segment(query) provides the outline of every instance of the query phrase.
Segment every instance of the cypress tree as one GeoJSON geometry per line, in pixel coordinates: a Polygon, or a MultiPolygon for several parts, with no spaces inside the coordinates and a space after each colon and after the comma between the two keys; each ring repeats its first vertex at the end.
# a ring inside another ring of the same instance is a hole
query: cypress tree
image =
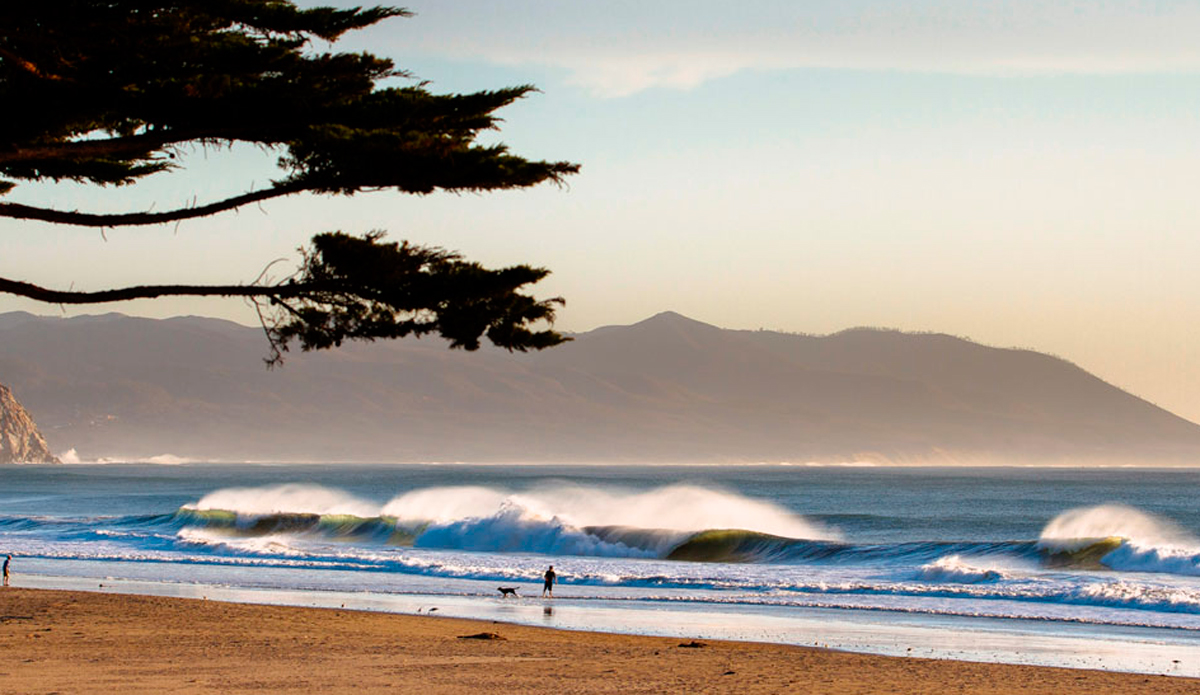
{"type": "MultiPolygon", "coordinates": [[[[442,191],[488,191],[557,183],[580,169],[576,163],[527,160],[498,145],[479,144],[478,134],[497,127],[496,111],[533,91],[528,85],[464,94],[435,94],[387,59],[367,53],[317,52],[314,39],[334,43],[347,32],[409,14],[394,7],[299,9],[289,0],[43,0],[0,4],[0,188],[0,217],[100,228],[171,223],[216,214],[266,200],[303,193],[342,195],[383,188],[416,195],[442,191]],[[72,181],[105,186],[135,184],[146,177],[179,169],[185,151],[195,146],[229,146],[244,142],[278,153],[279,176],[265,187],[176,209],[108,214],[8,201],[21,181],[72,181]],[[410,78],[406,87],[383,86],[397,78],[410,78]]],[[[267,363],[277,363],[294,340],[305,350],[333,347],[348,339],[368,340],[437,334],[455,348],[477,349],[482,337],[509,350],[541,349],[565,340],[550,328],[535,330],[533,323],[552,322],[561,298],[537,300],[521,292],[549,271],[524,265],[492,270],[440,249],[386,241],[378,231],[353,236],[339,231],[316,235],[304,250],[299,268],[284,280],[231,286],[153,285],[89,292],[50,289],[0,277],[0,291],[53,303],[81,304],[163,296],[241,296],[255,301],[272,349],[267,363]]]]}

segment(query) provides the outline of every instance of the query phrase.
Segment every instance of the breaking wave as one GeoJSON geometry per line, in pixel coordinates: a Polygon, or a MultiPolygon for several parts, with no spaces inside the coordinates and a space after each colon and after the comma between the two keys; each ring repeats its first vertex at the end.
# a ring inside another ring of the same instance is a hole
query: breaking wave
{"type": "Polygon", "coordinates": [[[563,486],[513,493],[472,486],[428,488],[405,493],[379,506],[339,491],[318,486],[293,484],[261,488],[234,488],[216,491],[178,512],[188,525],[205,529],[204,534],[190,533],[189,540],[214,541],[287,534],[338,540],[367,541],[434,549],[660,558],[679,551],[681,559],[717,561],[768,561],[786,546],[814,542],[832,542],[834,532],[772,504],[721,491],[682,485],[631,493],[563,486]]]}
{"type": "Polygon", "coordinates": [[[188,531],[180,537],[193,542],[222,543],[242,549],[263,546],[244,539],[272,536],[271,548],[287,544],[287,538],[408,546],[425,549],[664,559],[693,562],[843,564],[920,567],[920,576],[936,581],[979,583],[1003,578],[1003,571],[979,559],[1004,558],[1052,568],[1101,571],[1152,572],[1200,576],[1200,541],[1168,521],[1122,505],[1107,505],[1069,510],[1048,523],[1036,541],[940,541],[881,544],[851,544],[840,541],[835,531],[777,506],[724,491],[680,485],[643,492],[626,492],[562,486],[512,493],[480,486],[436,487],[407,492],[379,505],[338,490],[312,485],[290,484],[258,488],[232,488],[216,491],[181,509],[177,515],[188,531]]]}
{"type": "Polygon", "coordinates": [[[233,488],[216,491],[181,509],[179,515],[188,529],[184,539],[202,543],[222,543],[240,550],[277,546],[288,539],[372,543],[425,549],[659,559],[694,562],[910,566],[914,563],[935,563],[945,556],[1038,558],[1040,551],[1035,541],[921,542],[882,544],[851,544],[840,541],[836,531],[774,505],[723,491],[680,485],[638,493],[563,486],[512,493],[479,486],[437,487],[406,492],[382,504],[368,502],[341,491],[318,486],[291,484],[260,488],[233,488]]]}
{"type": "Polygon", "coordinates": [[[980,567],[967,561],[959,555],[948,555],[932,563],[921,566],[916,575],[917,579],[924,581],[971,584],[997,581],[1008,577],[1001,569],[980,567]]]}
{"type": "Polygon", "coordinates": [[[1054,519],[1042,531],[1039,545],[1052,563],[1075,567],[1200,576],[1200,540],[1170,521],[1124,505],[1109,504],[1068,510],[1054,519]]]}
{"type": "MultiPolygon", "coordinates": [[[[107,562],[99,572],[216,583],[334,589],[341,591],[491,595],[496,585],[521,586],[522,595],[535,595],[547,563],[555,564],[571,599],[730,603],[767,606],[802,606],[996,616],[1200,629],[1200,541],[1168,520],[1128,507],[1108,505],[1067,510],[1024,539],[1004,539],[985,528],[960,530],[961,540],[912,540],[874,543],[840,537],[836,530],[777,506],[725,491],[675,485],[638,493],[558,485],[513,492],[485,486],[431,487],[371,500],[329,486],[290,484],[220,489],[176,509],[178,496],[154,514],[138,514],[140,501],[124,506],[125,516],[0,515],[0,535],[21,560],[77,560],[81,572],[107,562]]],[[[905,521],[882,516],[876,526],[905,521]]]]}

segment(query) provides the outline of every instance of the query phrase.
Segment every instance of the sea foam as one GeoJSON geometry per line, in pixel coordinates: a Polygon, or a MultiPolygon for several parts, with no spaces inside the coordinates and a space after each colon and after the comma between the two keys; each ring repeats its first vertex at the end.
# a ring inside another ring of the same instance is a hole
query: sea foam
{"type": "Polygon", "coordinates": [[[991,582],[1005,578],[1005,574],[998,569],[977,567],[971,564],[958,555],[950,555],[919,567],[917,578],[923,581],[937,582],[970,583],[991,582]]]}

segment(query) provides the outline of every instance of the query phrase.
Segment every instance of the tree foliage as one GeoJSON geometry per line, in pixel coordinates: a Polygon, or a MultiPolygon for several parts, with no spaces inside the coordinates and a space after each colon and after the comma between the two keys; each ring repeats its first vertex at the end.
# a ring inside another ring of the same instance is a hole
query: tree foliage
{"type": "MultiPolygon", "coordinates": [[[[556,183],[579,169],[575,163],[527,160],[502,146],[478,144],[477,135],[498,125],[497,111],[534,89],[522,86],[465,94],[434,94],[423,84],[383,85],[410,76],[387,59],[366,53],[318,52],[314,42],[335,42],[347,32],[408,13],[394,7],[301,9],[285,0],[42,0],[0,4],[0,139],[0,195],[11,195],[21,181],[75,181],[105,186],[133,184],[147,176],[175,170],[191,147],[249,143],[277,153],[280,176],[264,188],[175,209],[108,214],[1,201],[0,217],[98,227],[157,224],[210,215],[268,199],[302,193],[351,195],[364,190],[388,189],[417,195],[443,191],[487,191],[556,183]]],[[[440,250],[384,241],[378,232],[360,236],[335,233],[315,236],[297,272],[282,283],[203,287],[167,285],[87,293],[50,290],[14,280],[0,279],[0,290],[52,302],[82,303],[151,296],[210,294],[257,297],[274,350],[296,339],[304,349],[331,347],[346,339],[390,338],[434,333],[449,339],[451,346],[475,350],[481,336],[509,349],[543,348],[563,340],[551,330],[531,331],[530,323],[553,319],[556,300],[537,301],[518,292],[548,272],[524,266],[491,271],[440,250]]]]}

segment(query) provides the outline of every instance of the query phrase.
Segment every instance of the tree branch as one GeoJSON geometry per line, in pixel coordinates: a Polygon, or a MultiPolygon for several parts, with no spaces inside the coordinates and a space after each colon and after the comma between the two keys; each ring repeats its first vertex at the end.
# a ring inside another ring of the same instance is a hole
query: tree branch
{"type": "Polygon", "coordinates": [[[277,299],[299,297],[322,289],[312,284],[290,283],[273,286],[249,285],[158,285],[138,286],[91,292],[53,290],[25,282],[0,278],[0,293],[12,294],[48,303],[67,304],[90,304],[167,296],[217,296],[266,297],[277,299]]]}
{"type": "Polygon", "coordinates": [[[12,203],[0,203],[0,217],[93,227],[104,227],[150,225],[203,217],[265,200],[295,194],[311,187],[301,183],[282,183],[269,188],[244,194],[204,205],[154,213],[148,211],[135,213],[99,214],[57,210],[12,203]]]}
{"type": "Polygon", "coordinates": [[[161,128],[134,135],[70,141],[29,146],[6,150],[0,149],[0,165],[9,163],[57,159],[77,160],[91,158],[139,158],[146,157],[169,145],[182,143],[223,141],[235,139],[248,142],[262,142],[274,140],[265,135],[255,138],[244,130],[225,129],[217,130],[161,128]]]}
{"type": "Polygon", "coordinates": [[[338,232],[316,235],[308,249],[301,249],[302,264],[295,274],[282,282],[261,284],[262,275],[251,285],[150,285],[91,292],[53,290],[25,282],[0,278],[0,291],[49,303],[78,305],[173,296],[202,296],[245,297],[255,304],[271,346],[270,365],[278,364],[291,341],[297,340],[305,351],[332,348],[347,340],[369,341],[439,333],[454,348],[477,350],[484,335],[496,346],[511,350],[543,349],[570,339],[551,330],[530,330],[531,324],[544,321],[552,325],[561,298],[538,300],[519,291],[546,276],[549,271],[524,265],[491,270],[444,250],[383,241],[380,231],[357,237],[338,232]],[[262,306],[271,305],[274,316],[265,316],[262,306]]]}

